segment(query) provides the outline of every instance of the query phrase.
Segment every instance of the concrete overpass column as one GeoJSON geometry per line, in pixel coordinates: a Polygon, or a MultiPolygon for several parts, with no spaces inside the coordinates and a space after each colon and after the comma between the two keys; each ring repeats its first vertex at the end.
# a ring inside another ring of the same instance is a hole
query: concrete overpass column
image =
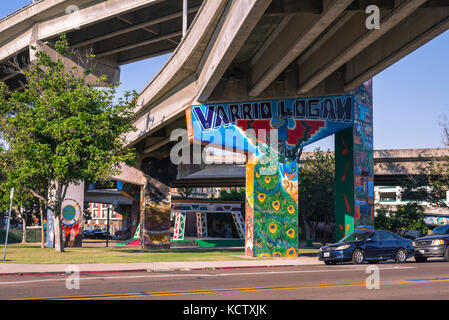
{"type": "MultiPolygon", "coordinates": [[[[61,230],[64,241],[64,247],[82,247],[82,229],[79,227],[83,220],[84,198],[84,181],[79,184],[71,184],[69,185],[63,202],[61,207],[62,213],[60,221],[61,223],[61,230]]],[[[49,208],[47,215],[46,247],[54,248],[54,213],[49,208]]]]}
{"type": "Polygon", "coordinates": [[[296,257],[298,242],[298,182],[297,175],[298,169],[296,161],[279,162],[279,155],[277,153],[259,158],[253,155],[248,162],[246,168],[246,189],[245,234],[245,255],[253,257],[296,257]],[[292,180],[283,177],[291,176],[292,180]]]}
{"type": "Polygon", "coordinates": [[[177,173],[177,166],[172,164],[169,157],[161,159],[148,157],[143,160],[141,167],[146,176],[147,182],[141,193],[141,247],[150,249],[165,248],[170,248],[170,216],[171,208],[170,203],[171,201],[169,184],[176,179],[177,173]]]}
{"type": "Polygon", "coordinates": [[[354,114],[354,125],[335,134],[335,233],[336,241],[348,234],[354,231],[355,227],[361,225],[374,225],[374,173],[373,150],[373,116],[372,93],[372,84],[371,79],[353,91],[356,100],[354,114]]]}

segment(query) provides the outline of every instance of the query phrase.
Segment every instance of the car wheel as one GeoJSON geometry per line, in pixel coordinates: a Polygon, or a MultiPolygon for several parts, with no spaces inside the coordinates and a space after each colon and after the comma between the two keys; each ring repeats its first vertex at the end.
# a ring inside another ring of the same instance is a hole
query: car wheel
{"type": "Polygon", "coordinates": [[[395,263],[402,263],[406,262],[407,258],[407,254],[405,250],[403,249],[399,249],[396,255],[395,261],[397,262],[395,263]]]}
{"type": "Polygon", "coordinates": [[[352,256],[352,260],[353,264],[362,264],[364,260],[364,254],[362,250],[360,249],[355,249],[352,256]]]}
{"type": "Polygon", "coordinates": [[[415,261],[418,262],[427,262],[427,257],[416,257],[415,255],[415,261]]]}
{"type": "Polygon", "coordinates": [[[449,262],[449,245],[446,249],[444,256],[445,261],[449,262]]]}
{"type": "Polygon", "coordinates": [[[337,263],[334,261],[325,261],[323,262],[327,265],[334,265],[337,263]]]}

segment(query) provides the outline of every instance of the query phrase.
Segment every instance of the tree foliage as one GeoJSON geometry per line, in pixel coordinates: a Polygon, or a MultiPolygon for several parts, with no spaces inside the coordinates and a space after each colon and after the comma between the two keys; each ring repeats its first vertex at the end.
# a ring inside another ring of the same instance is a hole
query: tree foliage
{"type": "Polygon", "coordinates": [[[307,239],[311,239],[313,231],[310,227],[319,222],[331,223],[333,221],[335,206],[335,200],[334,193],[335,183],[334,179],[335,173],[335,163],[333,154],[329,152],[324,152],[317,148],[311,156],[306,159],[300,161],[298,180],[299,180],[299,187],[298,191],[299,199],[299,204],[298,206],[299,214],[304,223],[307,239]]]}
{"type": "Polygon", "coordinates": [[[401,183],[401,199],[409,201],[420,202],[427,202],[428,204],[438,206],[436,207],[446,206],[445,202],[446,198],[446,192],[449,188],[449,157],[445,157],[442,161],[441,159],[428,161],[423,165],[417,166],[418,174],[409,176],[408,178],[401,183]]]}
{"type": "MultiPolygon", "coordinates": [[[[48,206],[55,213],[55,247],[57,251],[62,251],[59,220],[62,202],[69,184],[87,180],[92,183],[101,178],[106,178],[118,172],[120,163],[131,163],[135,158],[135,153],[130,149],[125,147],[124,133],[134,130],[131,122],[137,94],[136,92],[128,92],[117,101],[115,96],[118,84],[110,84],[103,88],[87,83],[86,78],[91,71],[87,71],[82,75],[75,75],[76,70],[66,70],[64,59],[74,56],[64,34],[54,46],[59,55],[57,61],[53,61],[48,54],[43,51],[36,52],[37,61],[30,65],[24,72],[26,83],[23,91],[10,91],[5,83],[0,83],[0,135],[8,146],[4,159],[8,185],[25,188],[48,206]],[[45,191],[54,190],[53,196],[47,197],[45,191]]],[[[105,83],[107,79],[102,76],[98,82],[105,83]]]]}
{"type": "Polygon", "coordinates": [[[403,235],[410,231],[417,231],[421,234],[427,234],[428,227],[424,221],[424,211],[423,207],[416,203],[409,203],[402,206],[398,206],[395,211],[392,210],[390,211],[384,208],[377,210],[377,214],[375,218],[375,229],[387,230],[403,235]]]}
{"type": "Polygon", "coordinates": [[[219,200],[224,201],[238,201],[245,202],[245,188],[230,188],[230,190],[229,191],[225,190],[221,190],[219,196],[215,199],[219,200]]]}

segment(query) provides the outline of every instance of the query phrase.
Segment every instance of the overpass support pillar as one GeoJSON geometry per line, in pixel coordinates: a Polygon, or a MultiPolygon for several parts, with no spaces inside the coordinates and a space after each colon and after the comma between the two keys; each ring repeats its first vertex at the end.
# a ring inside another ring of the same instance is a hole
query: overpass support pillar
{"type": "Polygon", "coordinates": [[[338,241],[346,235],[354,231],[354,228],[360,225],[374,225],[374,174],[373,151],[373,116],[372,93],[372,80],[365,83],[361,86],[353,91],[356,100],[354,114],[354,126],[335,133],[335,240],[338,241]]]}
{"type": "Polygon", "coordinates": [[[143,160],[141,167],[146,176],[147,182],[141,193],[141,220],[141,248],[155,249],[166,248],[170,248],[170,226],[171,228],[170,215],[171,210],[170,201],[170,191],[169,184],[176,179],[177,171],[177,167],[171,163],[170,158],[159,159],[147,157],[143,160]]]}
{"type": "Polygon", "coordinates": [[[298,168],[296,161],[279,161],[279,155],[275,153],[269,156],[257,157],[252,154],[246,166],[246,198],[245,221],[245,255],[252,257],[296,257],[298,242],[298,180],[297,176],[298,168]]]}
{"type": "MultiPolygon", "coordinates": [[[[61,226],[61,236],[65,247],[82,247],[82,233],[84,202],[84,182],[80,182],[79,184],[69,184],[66,194],[61,206],[61,213],[59,213],[61,226]]],[[[54,248],[55,244],[55,233],[54,229],[55,225],[55,214],[52,210],[48,209],[47,213],[46,248],[54,248]]]]}

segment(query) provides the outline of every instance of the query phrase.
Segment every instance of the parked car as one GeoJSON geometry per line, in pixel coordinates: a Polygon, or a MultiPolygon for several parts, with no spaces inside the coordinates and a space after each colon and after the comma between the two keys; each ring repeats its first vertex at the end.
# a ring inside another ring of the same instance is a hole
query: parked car
{"type": "Polygon", "coordinates": [[[443,225],[437,227],[432,231],[430,235],[423,237],[417,238],[413,241],[413,245],[415,249],[415,260],[418,262],[423,262],[427,261],[428,257],[444,257],[445,261],[449,261],[449,225],[443,225]]]}
{"type": "Polygon", "coordinates": [[[115,237],[111,234],[107,232],[102,232],[98,234],[96,234],[96,239],[115,239],[115,237]]]}
{"type": "Polygon", "coordinates": [[[414,248],[411,241],[391,232],[382,230],[376,230],[372,227],[357,227],[355,232],[346,236],[336,243],[321,247],[319,251],[319,260],[324,262],[327,266],[339,262],[351,261],[355,264],[360,264],[366,261],[370,263],[376,263],[383,260],[394,259],[397,263],[402,263],[414,255],[414,248]]]}
{"type": "Polygon", "coordinates": [[[84,239],[85,238],[94,239],[98,239],[98,238],[103,231],[100,229],[93,229],[89,230],[84,230],[82,235],[84,239]]]}

